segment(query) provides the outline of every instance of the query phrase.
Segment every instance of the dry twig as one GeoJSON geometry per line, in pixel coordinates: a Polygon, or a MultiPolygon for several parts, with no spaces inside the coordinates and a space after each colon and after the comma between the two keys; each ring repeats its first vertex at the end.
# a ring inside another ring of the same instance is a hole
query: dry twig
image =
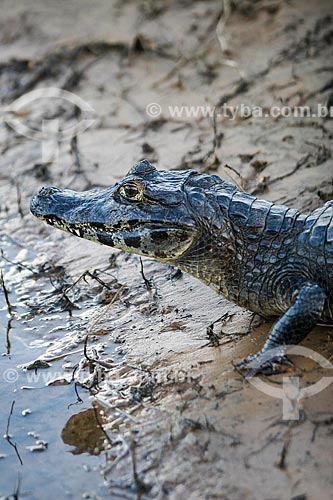
{"type": "Polygon", "coordinates": [[[9,431],[11,416],[12,416],[15,403],[15,400],[12,401],[10,412],[7,421],[6,433],[5,433],[4,437],[7,441],[14,449],[19,461],[22,466],[23,464],[23,462],[19,453],[17,446],[17,444],[13,442],[11,437],[9,433],[9,431]]]}

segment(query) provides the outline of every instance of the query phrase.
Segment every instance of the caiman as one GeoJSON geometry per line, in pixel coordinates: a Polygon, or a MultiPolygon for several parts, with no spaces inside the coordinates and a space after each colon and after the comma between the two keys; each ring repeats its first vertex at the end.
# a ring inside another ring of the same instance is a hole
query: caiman
{"type": "Polygon", "coordinates": [[[129,252],[167,262],[199,279],[229,300],[266,318],[278,317],[262,349],[242,362],[243,367],[256,360],[262,368],[278,369],[285,359],[285,346],[301,342],[319,321],[333,323],[333,200],[306,215],[293,208],[263,200],[239,190],[233,183],[223,180],[215,175],[201,174],[193,170],[177,171],[158,170],[146,160],[142,160],[133,167],[124,178],[110,188],[80,192],[54,187],[43,187],[31,200],[31,212],[44,222],[80,237],[129,252]],[[278,348],[278,354],[267,361],[267,350],[278,348]]]}

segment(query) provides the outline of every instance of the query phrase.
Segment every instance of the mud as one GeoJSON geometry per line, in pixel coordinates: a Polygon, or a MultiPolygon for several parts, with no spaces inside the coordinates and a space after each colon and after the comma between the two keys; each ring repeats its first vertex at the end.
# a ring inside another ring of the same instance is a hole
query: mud
{"type": "MultiPolygon", "coordinates": [[[[77,238],[45,226],[31,216],[28,209],[31,196],[42,184],[81,189],[112,184],[143,156],[162,168],[193,168],[233,179],[248,192],[307,211],[333,197],[332,120],[324,117],[266,117],[172,116],[168,106],[260,106],[267,111],[273,106],[306,106],[332,105],[332,56],[333,20],[330,1],[287,2],[247,1],[223,2],[212,1],[70,2],[60,6],[53,2],[1,2],[0,96],[6,119],[0,123],[0,219],[3,281],[12,308],[11,312],[2,293],[0,317],[2,333],[1,427],[6,431],[12,400],[16,400],[8,429],[23,461],[23,467],[7,438],[0,442],[1,495],[32,499],[47,496],[79,498],[242,499],[328,499],[332,497],[332,385],[311,398],[301,400],[298,420],[283,419],[282,401],[260,392],[232,368],[234,362],[259,349],[271,326],[223,299],[198,281],[161,264],[143,258],[144,275],[153,286],[147,290],[139,259],[77,238]],[[73,103],[59,96],[25,100],[10,113],[4,108],[31,91],[48,87],[59,88],[79,96],[92,107],[92,122],[83,133],[65,132],[88,117],[73,103]],[[18,380],[12,385],[2,376],[8,368],[18,371],[18,380]],[[35,372],[49,375],[34,382],[37,389],[23,390],[35,372]],[[153,117],[146,113],[151,102],[160,105],[160,115],[153,117]],[[26,434],[39,428],[38,439],[26,434]],[[30,451],[29,446],[41,446],[41,453],[30,451]]],[[[302,344],[329,359],[333,358],[332,329],[319,326],[302,344]]],[[[306,358],[296,358],[296,375],[302,388],[308,386],[330,373],[306,358]]],[[[266,382],[279,389],[284,380],[279,375],[266,382]]]]}

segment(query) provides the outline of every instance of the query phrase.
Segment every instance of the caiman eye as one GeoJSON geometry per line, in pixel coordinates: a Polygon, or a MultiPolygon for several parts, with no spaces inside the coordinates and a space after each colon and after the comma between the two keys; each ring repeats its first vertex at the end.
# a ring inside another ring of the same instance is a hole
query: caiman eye
{"type": "Polygon", "coordinates": [[[134,183],[129,183],[121,186],[118,193],[126,199],[133,201],[137,201],[141,200],[143,195],[143,191],[141,187],[134,183]]]}

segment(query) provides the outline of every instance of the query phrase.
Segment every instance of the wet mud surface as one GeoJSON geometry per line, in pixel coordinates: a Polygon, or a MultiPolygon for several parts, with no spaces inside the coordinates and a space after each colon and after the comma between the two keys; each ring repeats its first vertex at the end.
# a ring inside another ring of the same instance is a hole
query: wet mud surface
{"type": "MultiPolygon", "coordinates": [[[[0,121],[0,256],[1,398],[0,495],[5,498],[63,498],[256,499],[330,499],[333,493],[332,470],[332,384],[316,395],[301,401],[298,420],[283,420],[282,401],[260,392],[233,369],[233,364],[261,346],[271,325],[230,303],[198,281],[163,264],[139,258],[85,241],[43,225],[29,214],[29,198],[44,184],[81,190],[113,184],[144,156],[161,168],[178,169],[193,168],[236,181],[247,192],[306,211],[317,207],[333,197],[332,120],[324,117],[275,117],[171,116],[169,106],[242,106],[306,106],[332,105],[332,59],[333,21],[330,2],[239,1],[222,3],[216,1],[68,2],[59,9],[54,2],[1,2],[0,39],[0,97],[6,120],[0,121]],[[62,93],[26,95],[30,92],[52,87],[73,93],[90,106],[82,110],[82,102],[62,93]],[[159,116],[148,116],[148,104],[158,103],[159,116]]],[[[332,329],[321,325],[302,344],[329,359],[333,358],[332,329]]],[[[331,374],[306,358],[296,358],[296,375],[303,388],[331,374]]],[[[283,378],[277,375],[266,383],[281,389],[283,378]]]]}

